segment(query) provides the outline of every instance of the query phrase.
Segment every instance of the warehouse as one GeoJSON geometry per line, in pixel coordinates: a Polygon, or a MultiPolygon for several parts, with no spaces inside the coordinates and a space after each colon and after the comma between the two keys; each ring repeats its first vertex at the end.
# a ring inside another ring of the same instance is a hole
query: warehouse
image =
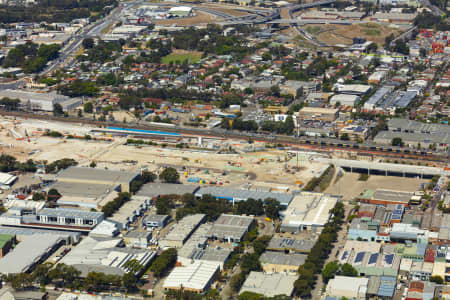
{"type": "Polygon", "coordinates": [[[295,239],[283,238],[273,237],[266,248],[267,250],[283,252],[298,253],[308,254],[314,246],[316,242],[315,240],[304,240],[306,239],[299,240],[295,239]]]}
{"type": "Polygon", "coordinates": [[[35,266],[47,258],[58,248],[62,241],[57,235],[43,234],[31,235],[23,239],[16,247],[0,260],[0,269],[2,274],[15,274],[29,271],[35,266]]]}
{"type": "Polygon", "coordinates": [[[206,215],[204,214],[195,214],[186,216],[173,226],[172,230],[169,232],[161,242],[161,247],[170,247],[181,248],[183,245],[189,238],[198,227],[204,222],[206,215]]]}
{"type": "Polygon", "coordinates": [[[208,290],[214,280],[216,276],[219,272],[219,264],[213,262],[205,261],[197,261],[192,264],[188,266],[184,267],[177,267],[173,269],[164,282],[163,286],[164,290],[182,290],[191,292],[196,293],[202,293],[208,290]]]}
{"type": "Polygon", "coordinates": [[[148,250],[127,248],[122,246],[123,242],[122,238],[105,238],[88,236],[62,258],[60,262],[74,267],[82,273],[81,276],[85,276],[90,272],[100,272],[112,275],[119,275],[121,276],[130,271],[126,266],[127,261],[135,260],[141,265],[145,267],[156,257],[156,252],[148,250]]]}
{"type": "Polygon", "coordinates": [[[193,194],[197,191],[199,187],[195,185],[178,184],[164,183],[158,183],[152,182],[154,183],[150,183],[144,184],[136,194],[135,197],[145,199],[152,199],[159,196],[166,195],[177,195],[181,196],[185,194],[193,194]]]}
{"type": "Polygon", "coordinates": [[[28,228],[22,228],[6,226],[0,226],[0,234],[14,235],[17,241],[23,241],[28,237],[34,235],[54,235],[61,239],[66,245],[70,244],[74,244],[79,242],[81,236],[80,232],[63,231],[53,230],[40,229],[28,228]]]}
{"type": "Polygon", "coordinates": [[[381,131],[374,137],[374,143],[382,145],[392,145],[392,140],[396,138],[400,138],[404,145],[408,147],[414,148],[429,149],[430,146],[434,147],[438,150],[445,150],[449,147],[450,143],[450,133],[433,134],[425,133],[409,133],[401,132],[385,131],[381,131]]]}
{"type": "Polygon", "coordinates": [[[297,232],[307,230],[317,232],[321,230],[329,220],[330,216],[330,211],[336,204],[340,200],[340,196],[334,196],[326,194],[311,192],[302,192],[297,194],[285,211],[281,212],[282,216],[282,221],[281,230],[288,232],[297,232]]]}
{"type": "Polygon", "coordinates": [[[358,197],[360,202],[364,203],[368,203],[377,205],[381,205],[385,206],[389,204],[402,204],[407,207],[409,202],[414,195],[414,192],[397,191],[380,189],[373,190],[367,189],[358,197]]]}
{"type": "Polygon", "coordinates": [[[417,14],[413,13],[389,13],[377,12],[369,19],[372,21],[385,22],[401,24],[406,23],[412,23],[415,18],[417,14]]]}
{"type": "Polygon", "coordinates": [[[234,215],[222,214],[214,223],[209,233],[210,239],[224,241],[231,243],[239,243],[242,239],[246,232],[247,233],[250,227],[253,223],[254,219],[253,217],[245,216],[234,215]]]}
{"type": "Polygon", "coordinates": [[[281,252],[270,251],[266,251],[260,256],[260,260],[262,268],[265,273],[277,273],[290,274],[294,275],[297,274],[298,268],[305,263],[307,255],[294,253],[292,254],[288,254],[281,252]]]}
{"type": "Polygon", "coordinates": [[[21,105],[27,107],[32,110],[53,111],[53,106],[57,103],[61,105],[64,111],[67,111],[76,108],[82,104],[82,98],[72,98],[62,95],[55,93],[57,92],[43,93],[30,92],[24,91],[6,89],[8,90],[0,90],[0,98],[6,97],[12,99],[18,99],[21,101],[21,105]]]}
{"type": "Polygon", "coordinates": [[[6,185],[10,186],[14,184],[14,182],[19,178],[16,176],[8,173],[0,172],[0,186],[2,185],[6,185]]]}
{"type": "Polygon", "coordinates": [[[0,216],[0,224],[4,225],[22,227],[42,228],[53,229],[77,231],[88,232],[103,220],[104,216],[102,212],[91,212],[72,209],[52,208],[45,208],[35,213],[25,208],[15,208],[13,213],[11,209],[0,216]]]}
{"type": "Polygon", "coordinates": [[[353,107],[358,104],[361,98],[360,96],[351,94],[338,94],[331,97],[330,102],[331,105],[336,105],[353,107]]]}
{"type": "Polygon", "coordinates": [[[364,103],[363,108],[369,110],[374,110],[379,103],[392,93],[393,87],[389,86],[384,86],[380,88],[364,103]]]}
{"type": "Polygon", "coordinates": [[[257,200],[264,200],[268,198],[273,198],[277,200],[283,206],[287,206],[291,201],[293,197],[291,194],[278,193],[246,190],[236,189],[224,187],[202,187],[197,191],[195,192],[195,196],[199,198],[203,196],[208,194],[220,199],[225,199],[230,201],[234,204],[236,202],[241,201],[245,201],[250,198],[257,200]]]}
{"type": "Polygon", "coordinates": [[[70,167],[57,174],[56,179],[59,182],[79,183],[86,184],[101,184],[111,186],[116,186],[120,185],[120,192],[129,192],[131,183],[140,176],[138,172],[129,172],[112,170],[108,170],[96,168],[80,167],[70,167]]]}
{"type": "Polygon", "coordinates": [[[130,200],[124,203],[112,216],[107,219],[112,221],[118,225],[122,229],[128,229],[129,225],[133,222],[146,211],[150,208],[151,200],[147,199],[148,200],[142,200],[133,196],[132,196],[130,200]]]}
{"type": "Polygon", "coordinates": [[[144,226],[148,229],[157,228],[161,229],[165,227],[166,226],[170,219],[171,218],[167,215],[147,215],[143,218],[142,222],[143,226],[144,226]]]}
{"type": "Polygon", "coordinates": [[[305,120],[315,120],[327,122],[332,122],[336,120],[337,119],[339,110],[334,108],[311,107],[303,107],[298,113],[299,118],[305,120]]]}
{"type": "Polygon", "coordinates": [[[341,276],[336,276],[328,282],[326,289],[326,295],[332,297],[345,297],[351,299],[365,300],[368,287],[368,283],[369,279],[367,278],[360,278],[341,276]]]}
{"type": "Polygon", "coordinates": [[[361,96],[366,94],[371,90],[371,86],[369,85],[355,84],[335,84],[333,88],[337,90],[339,93],[343,94],[356,95],[361,96]]]}
{"type": "Polygon", "coordinates": [[[168,13],[170,16],[177,17],[188,17],[193,15],[193,11],[192,7],[183,6],[179,6],[177,7],[173,7],[169,9],[168,13]]]}
{"type": "Polygon", "coordinates": [[[273,297],[277,295],[284,295],[289,297],[292,295],[294,288],[294,283],[298,277],[298,276],[293,275],[271,274],[267,274],[260,272],[251,271],[247,278],[243,284],[239,293],[249,292],[263,295],[267,297],[273,297]]]}
{"type": "Polygon", "coordinates": [[[410,133],[418,133],[435,134],[450,133],[450,126],[441,124],[427,123],[420,122],[407,119],[393,118],[388,121],[388,130],[390,131],[410,133]]]}
{"type": "Polygon", "coordinates": [[[48,187],[48,189],[55,189],[63,196],[57,200],[57,203],[63,205],[79,206],[80,207],[98,209],[105,198],[106,200],[111,193],[116,195],[115,191],[120,189],[120,185],[112,185],[92,183],[71,182],[65,181],[57,181],[48,187]]]}

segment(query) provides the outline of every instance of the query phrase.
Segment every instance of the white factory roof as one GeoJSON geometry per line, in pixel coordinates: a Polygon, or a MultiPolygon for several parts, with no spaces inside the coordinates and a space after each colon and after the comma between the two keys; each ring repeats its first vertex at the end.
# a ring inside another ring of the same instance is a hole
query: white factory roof
{"type": "Polygon", "coordinates": [[[252,271],[247,278],[244,283],[240,291],[240,294],[244,292],[251,292],[264,295],[264,296],[271,297],[278,295],[284,295],[291,296],[297,276],[278,274],[264,274],[266,273],[252,271]]]}
{"type": "Polygon", "coordinates": [[[368,284],[369,278],[361,278],[342,276],[336,276],[328,282],[327,289],[327,295],[332,296],[341,296],[343,292],[348,295],[365,295],[367,291],[368,284]]]}
{"type": "Polygon", "coordinates": [[[170,8],[168,12],[170,13],[173,12],[188,12],[192,11],[192,7],[182,6],[177,6],[179,7],[174,7],[170,8]]]}
{"type": "Polygon", "coordinates": [[[0,172],[0,184],[3,185],[9,185],[13,183],[17,178],[17,176],[9,174],[9,173],[0,172]]]}
{"type": "Polygon", "coordinates": [[[98,168],[80,167],[69,167],[58,174],[56,179],[59,180],[71,181],[82,182],[110,182],[111,184],[128,183],[130,182],[140,174],[137,172],[129,172],[113,170],[107,170],[98,168]]]}
{"type": "Polygon", "coordinates": [[[294,197],[285,212],[281,213],[284,215],[283,222],[284,224],[295,225],[318,225],[322,226],[329,221],[329,212],[335,205],[339,199],[339,197],[326,194],[311,192],[302,192],[294,197]]]}
{"type": "Polygon", "coordinates": [[[176,241],[185,241],[185,240],[192,232],[197,226],[198,224],[202,222],[206,215],[204,214],[197,214],[193,215],[190,215],[186,216],[178,222],[170,232],[166,235],[165,240],[176,241]]]}
{"type": "Polygon", "coordinates": [[[0,259],[0,272],[3,274],[14,274],[28,271],[29,268],[36,263],[61,240],[60,236],[48,234],[38,234],[25,237],[13,250],[0,259]]]}
{"type": "Polygon", "coordinates": [[[130,260],[136,259],[141,265],[146,265],[155,257],[156,253],[152,251],[119,247],[123,240],[119,238],[103,238],[89,236],[85,238],[64,257],[62,258],[61,263],[73,266],[82,272],[82,275],[86,275],[91,271],[102,272],[106,274],[122,275],[130,271],[123,266],[130,260]]]}
{"type": "Polygon", "coordinates": [[[165,281],[163,285],[164,288],[179,288],[181,287],[189,289],[198,290],[202,290],[206,289],[212,278],[216,273],[219,269],[219,263],[207,261],[195,261],[194,263],[188,266],[184,267],[178,267],[174,268],[165,281]]]}
{"type": "Polygon", "coordinates": [[[11,199],[13,200],[8,200],[4,205],[6,208],[17,207],[32,209],[40,210],[41,209],[45,206],[45,201],[37,201],[27,200],[15,199],[11,199]]]}

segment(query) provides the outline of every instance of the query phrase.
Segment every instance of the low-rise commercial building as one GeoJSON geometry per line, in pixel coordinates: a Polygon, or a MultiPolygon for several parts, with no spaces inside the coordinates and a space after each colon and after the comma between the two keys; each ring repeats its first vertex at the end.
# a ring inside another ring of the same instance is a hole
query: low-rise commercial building
{"type": "Polygon", "coordinates": [[[75,183],[88,184],[100,184],[110,186],[120,186],[120,192],[129,192],[132,181],[133,181],[139,177],[139,172],[129,172],[110,170],[101,169],[97,168],[79,167],[70,167],[58,173],[56,177],[56,181],[61,182],[75,183]]]}
{"type": "Polygon", "coordinates": [[[152,232],[142,231],[133,230],[128,232],[124,235],[124,239],[125,243],[128,247],[135,248],[146,248],[150,246],[150,240],[152,236],[152,232]]]}
{"type": "Polygon", "coordinates": [[[340,197],[326,194],[311,192],[301,192],[293,199],[286,210],[282,212],[282,221],[281,230],[289,232],[297,232],[305,230],[315,231],[316,232],[320,231],[329,220],[330,216],[330,211],[336,204],[340,197]]]}
{"type": "Polygon", "coordinates": [[[304,265],[307,255],[297,253],[287,254],[283,252],[265,251],[260,257],[261,266],[264,272],[269,274],[274,273],[289,274],[294,275],[297,273],[299,266],[304,265]]]}
{"type": "Polygon", "coordinates": [[[190,265],[181,267],[175,267],[165,280],[163,284],[164,290],[180,290],[187,291],[195,293],[202,293],[208,290],[215,278],[215,277],[219,272],[219,264],[217,263],[206,261],[201,261],[199,260],[190,265]]]}
{"type": "Polygon", "coordinates": [[[330,280],[326,288],[326,295],[333,297],[345,297],[351,299],[358,299],[362,300],[366,299],[366,296],[368,287],[368,283],[369,279],[367,278],[360,278],[341,276],[337,276],[330,280]]]}
{"type": "Polygon", "coordinates": [[[283,238],[273,237],[270,241],[266,249],[272,251],[286,252],[295,253],[299,253],[308,254],[317,241],[313,240],[306,240],[304,239],[300,240],[287,238],[283,238]]]}
{"type": "Polygon", "coordinates": [[[356,106],[359,102],[361,98],[360,96],[352,94],[338,94],[333,96],[332,96],[330,100],[330,104],[335,105],[352,107],[356,106]]]}
{"type": "Polygon", "coordinates": [[[170,219],[171,218],[167,215],[147,215],[143,218],[142,222],[143,226],[144,226],[148,229],[157,228],[161,229],[165,227],[166,226],[170,219]]]}
{"type": "Polygon", "coordinates": [[[247,233],[254,220],[254,217],[236,215],[222,214],[214,223],[209,234],[210,237],[217,240],[224,241],[231,243],[239,243],[242,239],[246,232],[247,233]]]}
{"type": "Polygon", "coordinates": [[[292,295],[294,288],[294,283],[298,277],[293,275],[273,274],[264,274],[266,273],[251,271],[241,288],[239,294],[246,292],[250,292],[263,295],[267,297],[273,297],[277,295],[284,295],[289,297],[292,295]]]}
{"type": "Polygon", "coordinates": [[[25,237],[15,248],[2,258],[0,260],[0,272],[5,275],[26,272],[32,270],[35,266],[43,261],[51,255],[59,246],[63,241],[59,236],[48,234],[37,234],[25,237]]]}
{"type": "Polygon", "coordinates": [[[327,122],[332,122],[336,120],[338,116],[339,110],[334,108],[311,107],[303,107],[298,113],[299,118],[305,120],[315,120],[327,122]]]}
{"type": "Polygon", "coordinates": [[[342,140],[343,136],[346,136],[349,140],[356,141],[364,141],[368,136],[369,130],[367,127],[356,125],[349,125],[339,130],[339,138],[341,138],[342,140]]]}
{"type": "Polygon", "coordinates": [[[165,237],[161,242],[161,246],[166,247],[170,247],[181,248],[183,245],[189,238],[192,234],[200,225],[200,224],[204,222],[206,215],[204,214],[196,214],[194,215],[190,215],[186,216],[173,226],[173,228],[165,237]]]}

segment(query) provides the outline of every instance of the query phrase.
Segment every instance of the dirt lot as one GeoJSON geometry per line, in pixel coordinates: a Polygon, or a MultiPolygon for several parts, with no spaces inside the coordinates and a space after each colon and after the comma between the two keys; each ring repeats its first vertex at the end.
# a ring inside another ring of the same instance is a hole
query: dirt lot
{"type": "Polygon", "coordinates": [[[218,21],[217,17],[209,14],[197,11],[196,10],[196,15],[192,17],[182,18],[176,19],[156,20],[153,22],[157,25],[164,25],[183,26],[187,26],[201,24],[209,23],[213,22],[218,21]]]}
{"type": "Polygon", "coordinates": [[[350,200],[358,195],[366,189],[389,189],[393,190],[414,192],[418,190],[421,183],[429,181],[425,179],[405,178],[400,177],[380,176],[371,175],[367,181],[358,181],[359,174],[355,173],[347,173],[328,188],[325,192],[332,194],[342,194],[345,200],[350,200]]]}
{"type": "Polygon", "coordinates": [[[351,45],[354,37],[363,37],[368,40],[373,41],[380,45],[384,44],[385,40],[385,37],[393,33],[397,35],[401,32],[399,29],[373,23],[369,23],[365,24],[341,25],[328,25],[312,26],[310,25],[304,26],[304,28],[319,27],[322,32],[318,34],[317,39],[331,45],[342,44],[351,45]]]}

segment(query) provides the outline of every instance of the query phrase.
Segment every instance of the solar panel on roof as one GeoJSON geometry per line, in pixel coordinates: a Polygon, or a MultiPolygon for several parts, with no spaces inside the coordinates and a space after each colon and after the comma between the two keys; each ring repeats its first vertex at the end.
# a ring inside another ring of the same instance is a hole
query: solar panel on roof
{"type": "Polygon", "coordinates": [[[359,252],[356,256],[356,258],[354,262],[357,263],[362,261],[364,256],[365,252],[359,252]]]}
{"type": "Polygon", "coordinates": [[[376,263],[377,260],[379,255],[380,254],[376,253],[374,254],[373,254],[370,256],[368,264],[372,264],[376,263]]]}
{"type": "Polygon", "coordinates": [[[395,210],[394,209],[393,214],[401,214],[404,212],[401,210],[395,210]]]}
{"type": "Polygon", "coordinates": [[[388,254],[390,255],[386,255],[385,258],[384,257],[386,263],[390,265],[393,263],[394,255],[395,254],[388,254]]]}
{"type": "Polygon", "coordinates": [[[344,251],[343,255],[342,256],[342,260],[343,260],[347,259],[349,252],[348,251],[344,251]]]}

